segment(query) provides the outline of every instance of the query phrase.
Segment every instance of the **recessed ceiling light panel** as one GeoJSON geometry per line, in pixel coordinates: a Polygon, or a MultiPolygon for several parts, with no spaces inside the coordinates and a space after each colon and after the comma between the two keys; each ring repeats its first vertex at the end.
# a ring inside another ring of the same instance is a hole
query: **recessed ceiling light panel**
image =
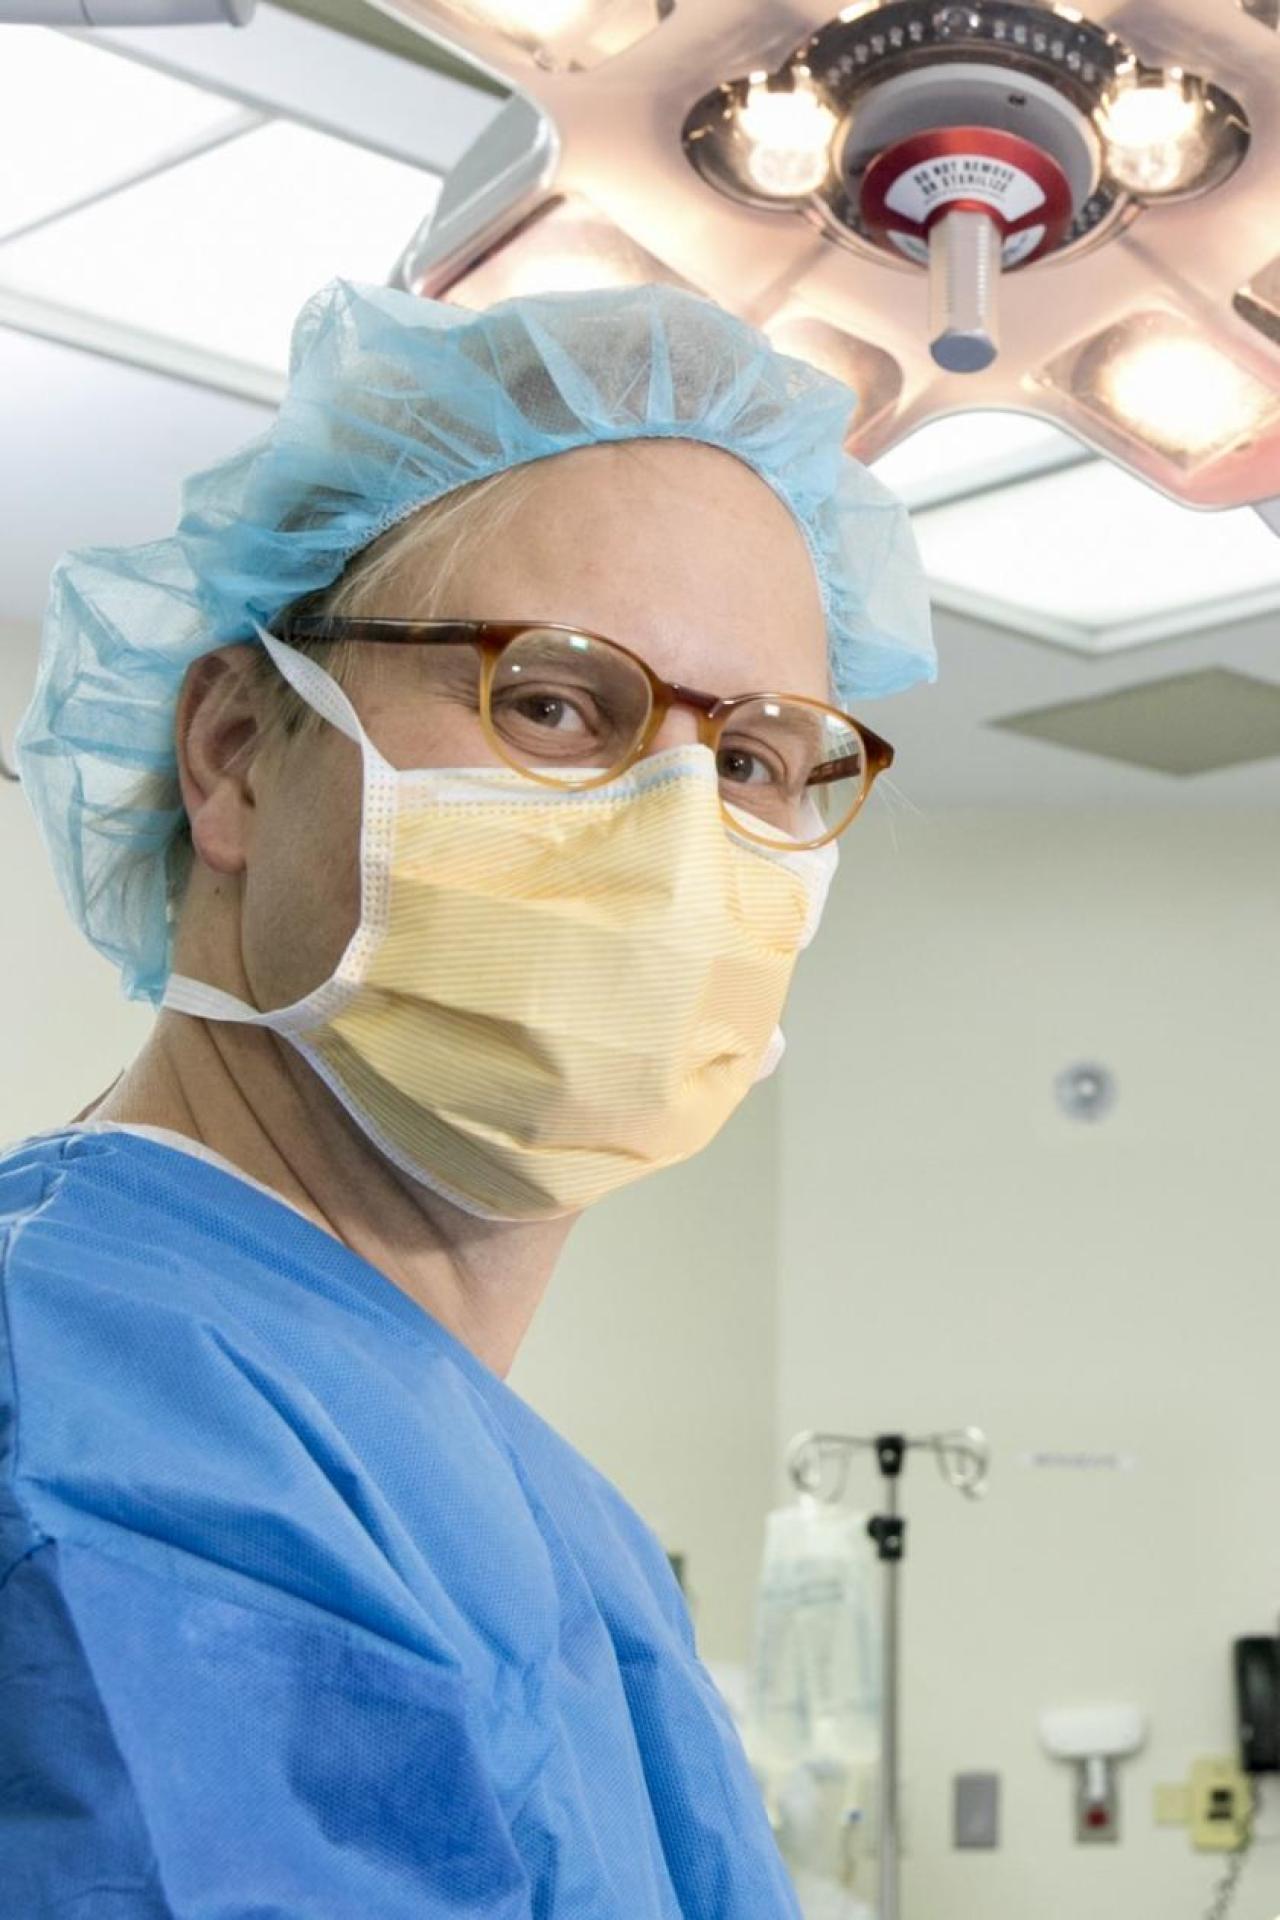
{"type": "Polygon", "coordinates": [[[1280,608],[1280,543],[1254,512],[1192,513],[1103,460],[1090,460],[985,494],[916,512],[915,532],[937,605],[1096,655],[1280,608]]]}

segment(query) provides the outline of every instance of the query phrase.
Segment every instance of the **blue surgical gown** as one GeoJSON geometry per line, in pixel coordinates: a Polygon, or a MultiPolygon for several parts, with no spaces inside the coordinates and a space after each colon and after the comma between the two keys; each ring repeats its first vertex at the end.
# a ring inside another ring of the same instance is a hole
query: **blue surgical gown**
{"type": "Polygon", "coordinates": [[[800,1912],[734,1725],[698,1656],[687,1612],[659,1542],[618,1492],[473,1354],[374,1268],[264,1189],[156,1139],[113,1128],[23,1141],[0,1161],[0,1912],[12,1920],[726,1920],[767,1920],[800,1912]]]}

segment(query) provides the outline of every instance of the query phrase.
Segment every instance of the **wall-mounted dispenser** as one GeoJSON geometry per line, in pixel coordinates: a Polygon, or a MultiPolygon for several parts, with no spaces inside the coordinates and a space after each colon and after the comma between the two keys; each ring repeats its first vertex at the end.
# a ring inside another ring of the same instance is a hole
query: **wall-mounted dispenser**
{"type": "Polygon", "coordinates": [[[1141,1710],[1128,1704],[1049,1710],[1040,1716],[1040,1735],[1046,1750],[1055,1757],[1075,1762],[1076,1774],[1075,1824],[1077,1841],[1085,1844],[1114,1843],[1119,1836],[1119,1805],[1114,1761],[1137,1751],[1146,1739],[1146,1720],[1141,1710]]]}
{"type": "Polygon", "coordinates": [[[1280,1772],[1280,1636],[1245,1636],[1234,1641],[1233,1661],[1241,1762],[1244,1771],[1251,1774],[1280,1772]]]}

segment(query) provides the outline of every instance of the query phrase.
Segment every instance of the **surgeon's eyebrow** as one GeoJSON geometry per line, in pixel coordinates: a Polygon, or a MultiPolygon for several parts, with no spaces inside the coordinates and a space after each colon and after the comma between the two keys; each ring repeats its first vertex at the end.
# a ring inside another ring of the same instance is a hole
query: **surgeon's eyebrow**
{"type": "Polygon", "coordinates": [[[480,681],[480,660],[477,648],[467,641],[460,639],[455,642],[419,646],[401,650],[414,656],[414,677],[416,682],[426,689],[444,692],[457,692],[478,696],[480,681]]]}

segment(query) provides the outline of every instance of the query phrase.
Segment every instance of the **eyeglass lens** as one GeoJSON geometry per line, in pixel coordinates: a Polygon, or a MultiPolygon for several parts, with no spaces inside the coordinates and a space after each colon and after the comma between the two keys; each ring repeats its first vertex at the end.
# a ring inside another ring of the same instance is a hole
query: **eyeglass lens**
{"type": "MultiPolygon", "coordinates": [[[[511,763],[546,780],[562,769],[566,785],[582,784],[582,769],[605,771],[624,766],[642,736],[652,710],[652,689],[639,665],[608,642],[587,635],[533,629],[510,643],[497,661],[490,693],[490,718],[495,734],[511,763]]],[[[857,810],[866,779],[861,738],[835,710],[777,697],[737,702],[724,718],[716,748],[721,797],[727,807],[741,812],[748,831],[784,846],[806,845],[838,831],[857,810]]]]}

